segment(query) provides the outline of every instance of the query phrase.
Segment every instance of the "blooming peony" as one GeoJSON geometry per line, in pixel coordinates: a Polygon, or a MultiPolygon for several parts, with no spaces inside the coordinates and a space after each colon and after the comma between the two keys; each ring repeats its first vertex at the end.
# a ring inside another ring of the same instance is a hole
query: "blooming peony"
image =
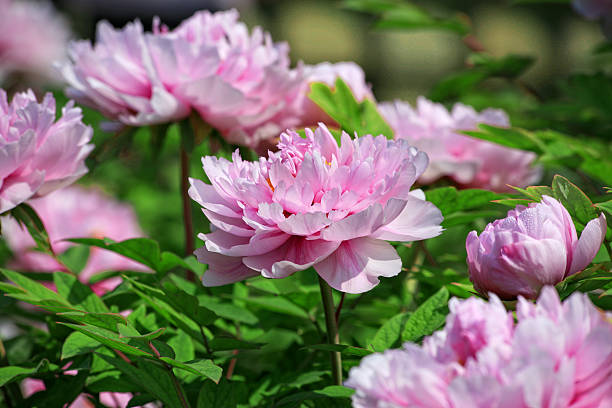
{"type": "Polygon", "coordinates": [[[61,117],[56,120],[56,111],[55,100],[49,92],[40,104],[32,91],[16,94],[9,105],[6,93],[0,89],[0,213],[4,213],[30,198],[44,195],[54,190],[70,184],[87,172],[84,160],[94,147],[89,143],[93,133],[91,128],[83,124],[81,111],[70,102],[63,108],[61,117]]]}
{"type": "Polygon", "coordinates": [[[529,207],[519,206],[508,212],[508,217],[489,223],[479,237],[475,231],[470,232],[466,240],[467,258],[471,280],[478,291],[484,294],[491,291],[504,299],[511,299],[519,295],[529,298],[537,297],[539,290],[545,285],[555,285],[567,277],[584,269],[592,260],[598,252],[606,233],[606,221],[604,215],[590,221],[578,239],[575,227],[567,210],[557,200],[544,195],[541,203],[530,203],[529,207]]]}
{"type": "Polygon", "coordinates": [[[357,390],[352,398],[354,407],[396,408],[407,407],[487,408],[494,407],[533,408],[606,408],[612,396],[612,322],[601,312],[595,308],[585,294],[575,293],[562,304],[554,288],[546,287],[535,305],[520,297],[517,309],[518,322],[514,323],[511,313],[505,311],[498,298],[493,293],[489,304],[479,299],[451,300],[451,310],[444,329],[425,339],[423,348],[409,343],[399,350],[390,350],[365,357],[359,366],[351,369],[346,385],[357,390]],[[469,343],[469,351],[457,353],[457,347],[463,342],[469,343]],[[467,322],[457,329],[457,322],[467,322]],[[428,347],[433,342],[438,345],[434,348],[428,347]],[[501,333],[493,329],[502,326],[501,333]]]}
{"type": "MultiPolygon", "coordinates": [[[[31,204],[41,218],[49,235],[53,250],[60,255],[74,244],[62,240],[70,238],[110,238],[117,241],[143,236],[134,213],[130,206],[115,201],[95,189],[85,189],[81,187],[69,187],[39,199],[32,200],[31,204]]],[[[22,270],[52,272],[63,268],[49,255],[33,250],[34,243],[27,231],[23,229],[11,218],[2,219],[3,235],[15,256],[11,267],[22,270]]],[[[143,265],[101,248],[91,247],[87,263],[79,275],[81,281],[88,282],[93,275],[101,272],[115,270],[130,270],[147,271],[143,265]]],[[[100,294],[113,289],[121,282],[121,278],[115,277],[98,282],[91,288],[100,294]]]]}
{"type": "Polygon", "coordinates": [[[360,66],[352,62],[344,62],[334,63],[324,62],[313,66],[307,65],[303,67],[304,77],[301,91],[295,102],[293,114],[300,117],[300,127],[314,126],[320,122],[331,124],[336,123],[325,112],[309,99],[308,95],[310,91],[310,87],[312,83],[321,82],[333,87],[338,78],[342,80],[348,85],[357,101],[362,101],[367,98],[374,99],[370,86],[365,82],[365,74],[360,66]]]}
{"type": "Polygon", "coordinates": [[[4,0],[0,0],[0,84],[10,75],[27,75],[30,80],[56,80],[56,74],[52,67],[54,61],[63,59],[70,32],[65,21],[54,10],[51,3],[44,2],[4,0]]]}
{"type": "MultiPolygon", "coordinates": [[[[191,78],[190,84],[176,91],[191,103],[204,120],[220,131],[230,142],[255,147],[261,141],[277,137],[282,130],[297,124],[297,118],[286,114],[284,110],[297,97],[302,81],[301,70],[290,70],[289,49],[287,43],[273,43],[271,37],[259,27],[255,27],[250,35],[246,24],[238,21],[239,15],[236,9],[212,14],[207,11],[199,11],[172,31],[159,30],[159,35],[150,37],[149,41],[158,67],[167,66],[176,60],[167,56],[174,54],[178,63],[185,49],[198,50],[199,54],[215,50],[221,63],[206,77],[194,77],[192,73],[187,73],[191,78]]],[[[167,70],[169,79],[175,76],[171,64],[167,70]]]]}
{"type": "Polygon", "coordinates": [[[194,108],[205,121],[217,129],[231,142],[254,147],[262,140],[277,136],[282,129],[297,123],[295,118],[280,113],[299,91],[301,73],[289,69],[288,45],[273,43],[269,35],[256,27],[250,35],[246,25],[238,21],[239,16],[236,10],[215,13],[201,11],[184,21],[172,31],[155,20],[153,33],[145,33],[139,21],[131,23],[121,30],[116,30],[105,21],[98,24],[96,45],[81,41],[72,44],[70,51],[72,62],[62,66],[61,71],[69,86],[67,93],[82,103],[100,110],[110,118],[132,126],[171,122],[184,119],[194,108]]]}
{"type": "Polygon", "coordinates": [[[409,104],[401,101],[379,104],[380,112],[394,130],[396,138],[405,139],[427,153],[430,158],[430,166],[418,180],[425,185],[441,177],[448,176],[463,187],[482,188],[497,191],[509,191],[507,184],[523,187],[534,183],[539,179],[540,171],[531,165],[536,157],[534,153],[513,149],[460,134],[461,130],[475,130],[480,123],[501,127],[509,127],[509,120],[502,110],[488,109],[478,113],[472,107],[457,103],[450,112],[442,105],[431,102],[420,96],[415,110],[409,104]]]}
{"type": "Polygon", "coordinates": [[[334,288],[349,293],[365,292],[377,285],[379,276],[395,276],[401,271],[401,261],[395,249],[385,241],[412,241],[434,237],[441,233],[442,214],[434,205],[426,201],[422,192],[409,189],[428,164],[427,156],[404,141],[389,141],[383,136],[374,137],[369,135],[351,139],[345,132],[341,135],[341,147],[322,123],[314,132],[307,128],[306,139],[291,131],[280,135],[279,151],[255,162],[243,161],[236,150],[232,162],[222,158],[203,157],[203,168],[212,185],[191,178],[190,196],[202,206],[204,214],[211,221],[213,232],[199,235],[206,245],[195,252],[200,262],[209,264],[202,282],[208,286],[228,284],[259,274],[268,278],[281,278],[313,266],[317,273],[334,288]]]}

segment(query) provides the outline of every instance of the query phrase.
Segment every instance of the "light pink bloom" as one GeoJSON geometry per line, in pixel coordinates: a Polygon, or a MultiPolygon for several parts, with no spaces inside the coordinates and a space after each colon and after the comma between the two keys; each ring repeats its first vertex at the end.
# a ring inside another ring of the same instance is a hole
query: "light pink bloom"
{"type": "Polygon", "coordinates": [[[40,104],[32,91],[17,93],[9,105],[6,93],[0,89],[0,214],[9,210],[31,198],[44,195],[54,190],[70,184],[85,174],[87,170],[84,161],[94,146],[88,143],[91,139],[93,132],[91,128],[83,124],[81,111],[70,102],[63,108],[61,117],[56,120],[56,107],[54,98],[49,92],[40,104]]]}
{"type": "MultiPolygon", "coordinates": [[[[193,73],[185,73],[193,78],[189,85],[177,90],[178,94],[191,103],[204,120],[220,131],[227,140],[234,143],[254,147],[261,141],[278,136],[282,130],[297,124],[297,118],[284,114],[284,110],[297,96],[300,89],[302,74],[300,70],[290,70],[289,49],[287,43],[274,43],[268,33],[256,26],[250,34],[247,26],[238,20],[240,14],[235,10],[213,13],[202,11],[198,12],[171,31],[160,30],[159,35],[150,37],[149,41],[158,67],[168,66],[168,55],[184,55],[186,50],[195,50],[200,54],[215,51],[221,62],[215,67],[205,67],[211,71],[194,79],[193,73]]],[[[174,74],[171,66],[166,69],[169,74],[174,74]]]]}
{"type": "MultiPolygon", "coordinates": [[[[30,202],[44,224],[55,252],[61,254],[74,244],[62,240],[70,238],[108,238],[118,241],[143,236],[132,208],[125,204],[119,203],[97,190],[78,187],[69,187],[30,202]]],[[[11,218],[2,219],[3,235],[15,256],[11,267],[27,271],[48,272],[61,270],[62,266],[50,256],[40,252],[32,250],[34,243],[28,232],[24,230],[11,218]]],[[[88,282],[93,275],[106,271],[127,270],[148,271],[143,265],[114,253],[100,248],[92,247],[87,263],[78,278],[83,282],[88,282]]],[[[121,282],[121,278],[117,277],[98,282],[91,287],[96,293],[101,294],[113,289],[121,282]]]]}
{"type": "Polygon", "coordinates": [[[603,313],[595,308],[585,294],[575,293],[562,304],[554,288],[546,287],[535,305],[520,297],[517,309],[518,323],[514,323],[510,313],[503,311],[499,299],[491,293],[492,305],[479,300],[453,300],[445,329],[433,334],[438,338],[467,340],[472,351],[458,353],[455,342],[437,343],[441,347],[448,347],[445,353],[427,346],[432,338],[426,338],[423,348],[407,343],[402,350],[390,350],[365,357],[359,366],[351,369],[346,385],[356,390],[353,399],[353,407],[442,407],[465,408],[607,408],[612,396],[612,324],[603,313]],[[502,329],[501,335],[492,331],[495,324],[502,329]],[[468,322],[458,332],[456,322],[468,322]],[[496,343],[504,347],[490,347],[496,343]],[[466,360],[461,355],[471,354],[466,360]],[[456,359],[446,358],[454,354],[456,359]]]}
{"type": "Polygon", "coordinates": [[[67,24],[54,10],[51,3],[38,1],[26,1],[0,0],[0,84],[8,76],[12,74],[28,76],[30,80],[41,80],[45,81],[57,79],[53,66],[54,61],[63,59],[65,55],[65,50],[70,34],[67,24]]]}
{"type": "Polygon", "coordinates": [[[296,124],[298,120],[280,113],[296,96],[301,82],[301,72],[289,70],[288,45],[273,43],[269,34],[256,27],[251,34],[245,24],[238,21],[239,16],[236,10],[214,13],[200,11],[184,21],[175,30],[170,30],[155,19],[153,33],[145,33],[139,21],[128,24],[123,30],[116,30],[105,21],[98,24],[96,45],[92,47],[89,42],[75,42],[70,49],[71,62],[60,68],[70,87],[66,92],[82,103],[100,110],[109,118],[134,126],[177,121],[187,117],[193,108],[202,116],[203,120],[220,131],[228,141],[242,145],[255,146],[262,140],[278,136],[282,129],[296,124]]]}
{"type": "MultiPolygon", "coordinates": [[[[109,408],[126,408],[129,402],[134,395],[130,393],[112,392],[101,392],[99,395],[99,401],[105,406],[109,408]]],[[[30,378],[25,378],[21,384],[24,396],[27,398],[36,393],[41,392],[46,390],[45,384],[42,380],[30,378]]],[[[86,394],[80,394],[69,406],[68,408],[94,408],[95,406],[93,402],[88,398],[86,394]]],[[[155,404],[150,403],[143,406],[146,408],[156,408],[155,404]]],[[[64,373],[70,375],[76,375],[76,373],[72,374],[64,373]]]]}
{"type": "Polygon", "coordinates": [[[488,224],[479,237],[475,231],[470,232],[466,240],[467,260],[469,268],[470,278],[477,290],[483,294],[491,291],[504,299],[512,299],[519,295],[534,299],[544,285],[554,285],[571,275],[583,270],[590,263],[597,253],[605,236],[607,226],[604,215],[589,221],[578,240],[575,227],[567,210],[557,200],[544,195],[541,203],[530,203],[529,207],[519,206],[509,211],[507,217],[488,224]]]}
{"type": "Polygon", "coordinates": [[[281,135],[278,151],[256,162],[243,161],[236,150],[232,162],[214,157],[203,157],[203,168],[212,185],[191,178],[190,196],[202,206],[204,214],[211,221],[213,232],[199,235],[206,245],[195,252],[199,261],[209,265],[202,282],[208,286],[228,284],[259,274],[268,278],[281,278],[313,266],[320,276],[336,289],[351,293],[365,292],[377,285],[379,276],[395,276],[401,271],[401,261],[395,249],[385,240],[412,241],[434,237],[441,233],[442,214],[434,205],[426,201],[421,191],[410,192],[411,186],[427,165],[427,155],[411,147],[404,141],[389,141],[383,136],[374,137],[369,135],[352,139],[344,132],[340,146],[322,123],[314,132],[307,128],[305,139],[291,131],[281,135]]]}
{"type": "Polygon", "coordinates": [[[430,158],[430,165],[425,173],[420,177],[419,182],[428,184],[442,177],[450,177],[463,187],[482,188],[500,192],[510,191],[507,184],[522,187],[535,183],[540,178],[540,170],[531,166],[536,157],[534,153],[513,149],[460,134],[463,130],[476,130],[478,124],[486,124],[499,127],[509,127],[508,116],[501,110],[487,109],[479,113],[469,106],[457,103],[450,112],[442,105],[431,102],[423,97],[418,97],[416,109],[404,102],[383,103],[379,105],[380,112],[394,130],[396,138],[406,139],[418,148],[426,152],[430,158]]]}
{"type": "Polygon", "coordinates": [[[433,356],[437,361],[446,363],[457,362],[464,366],[469,360],[477,360],[480,351],[493,348],[496,353],[508,355],[513,334],[514,321],[511,313],[508,313],[499,299],[493,296],[488,303],[481,299],[473,297],[462,301],[453,297],[449,302],[449,315],[447,316],[445,329],[437,332],[423,341],[423,349],[433,356]]]}
{"type": "Polygon", "coordinates": [[[407,344],[403,350],[388,350],[383,353],[377,353],[364,357],[359,366],[351,368],[348,379],[344,384],[356,390],[352,398],[353,408],[398,408],[405,407],[450,408],[448,389],[448,385],[454,376],[456,371],[454,367],[437,362],[425,352],[415,345],[407,344]]]}
{"type": "Polygon", "coordinates": [[[329,86],[334,87],[335,83],[338,78],[342,80],[348,85],[357,101],[362,101],[367,98],[374,100],[370,85],[365,80],[365,74],[360,66],[352,62],[344,62],[334,63],[325,62],[315,65],[305,65],[303,68],[303,83],[299,95],[296,99],[293,114],[300,116],[300,122],[299,127],[316,126],[320,121],[329,125],[334,125],[335,121],[313,102],[309,98],[310,88],[313,83],[320,82],[324,83],[329,86]]]}
{"type": "Polygon", "coordinates": [[[545,287],[535,305],[520,297],[517,309],[518,320],[512,341],[512,355],[507,358],[491,355],[483,356],[460,377],[456,378],[450,386],[451,398],[457,407],[476,407],[506,406],[511,401],[511,407],[574,408],[606,408],[612,394],[612,325],[601,312],[592,305],[586,294],[575,293],[562,304],[553,287],[545,287]]]}
{"type": "MultiPolygon", "coordinates": [[[[175,96],[165,85],[153,62],[141,23],[137,21],[130,23],[120,30],[114,29],[106,20],[97,24],[96,43],[93,47],[89,41],[72,42],[69,47],[69,61],[59,66],[59,70],[69,86],[66,91],[67,95],[83,104],[99,110],[109,118],[133,126],[137,126],[175,121],[186,117],[190,111],[189,105],[175,96]]],[[[167,61],[168,67],[175,67],[179,64],[186,70],[194,69],[195,62],[207,66],[208,59],[188,58],[192,55],[186,51],[185,61],[172,61],[168,55],[167,61]]],[[[174,72],[175,82],[183,82],[184,76],[179,72],[174,72]]],[[[218,59],[213,55],[211,64],[216,64],[218,59]]]]}

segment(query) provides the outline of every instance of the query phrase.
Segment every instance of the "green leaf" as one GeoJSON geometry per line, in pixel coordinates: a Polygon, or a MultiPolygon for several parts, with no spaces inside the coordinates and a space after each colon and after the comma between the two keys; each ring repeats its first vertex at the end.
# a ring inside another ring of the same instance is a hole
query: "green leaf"
{"type": "Polygon", "coordinates": [[[180,311],[186,315],[201,326],[205,326],[210,324],[216,320],[218,316],[208,308],[200,306],[198,298],[180,289],[173,282],[164,282],[163,289],[165,296],[164,300],[171,304],[175,309],[180,311]]]}
{"type": "Polygon", "coordinates": [[[222,374],[222,368],[214,364],[211,360],[205,359],[201,359],[183,363],[167,357],[162,357],[159,359],[177,368],[182,369],[197,375],[203,378],[208,378],[218,384],[222,374]]]}
{"type": "Polygon", "coordinates": [[[563,176],[557,175],[553,178],[552,187],[555,197],[559,200],[567,210],[572,217],[573,221],[577,224],[577,229],[579,233],[590,220],[597,217],[598,215],[594,205],[585,193],[563,176]]]}
{"type": "Polygon", "coordinates": [[[134,327],[123,324],[118,324],[117,329],[119,333],[119,338],[126,338],[131,339],[129,338],[137,339],[145,341],[151,341],[161,336],[165,332],[165,328],[159,328],[156,330],[146,334],[140,334],[134,327]]]}
{"type": "Polygon", "coordinates": [[[104,329],[112,331],[116,330],[117,324],[126,324],[126,319],[119,314],[109,313],[89,313],[76,310],[72,311],[59,310],[57,309],[53,310],[49,307],[45,307],[48,309],[54,311],[58,317],[62,317],[74,321],[78,323],[95,326],[104,329]]]}
{"type": "Polygon", "coordinates": [[[63,265],[64,265],[73,273],[77,275],[81,272],[86,265],[88,261],[90,253],[90,247],[82,245],[77,245],[69,248],[58,256],[63,265]]]}
{"type": "Polygon", "coordinates": [[[492,192],[487,190],[471,189],[458,190],[454,187],[442,187],[426,191],[426,199],[438,207],[445,217],[456,212],[472,209],[480,208],[484,205],[489,204],[494,200],[504,199],[505,195],[492,192]]]}
{"type": "Polygon", "coordinates": [[[223,337],[216,337],[209,342],[210,348],[214,351],[241,350],[258,349],[262,347],[266,343],[257,343],[249,342],[233,338],[223,337]]]}
{"type": "Polygon", "coordinates": [[[399,340],[404,327],[410,315],[409,313],[400,313],[387,320],[383,325],[376,333],[370,344],[374,350],[380,352],[393,347],[397,342],[399,340]]]}
{"type": "Polygon", "coordinates": [[[174,385],[167,370],[159,364],[140,359],[136,360],[136,367],[120,359],[100,354],[99,357],[118,369],[129,377],[132,382],[138,385],[147,392],[163,402],[165,407],[174,408],[183,408],[174,385]]]}
{"type": "Polygon", "coordinates": [[[389,138],[393,138],[393,131],[378,112],[375,103],[366,98],[363,102],[357,102],[350,89],[341,79],[337,79],[334,87],[330,87],[323,83],[315,83],[311,85],[311,90],[309,94],[309,98],[335,120],[340,126],[345,131],[351,135],[356,132],[359,135],[371,134],[375,136],[382,134],[389,138]]]}
{"type": "Polygon", "coordinates": [[[469,27],[463,21],[458,18],[437,18],[430,15],[430,14],[416,6],[408,3],[402,3],[400,7],[389,9],[383,13],[380,19],[375,25],[376,28],[413,30],[416,29],[437,29],[451,31],[463,36],[469,32],[469,27]]]}
{"type": "Polygon", "coordinates": [[[204,382],[199,393],[197,403],[197,408],[208,408],[212,407],[219,408],[237,408],[241,403],[246,405],[248,401],[249,391],[245,384],[241,382],[230,382],[224,379],[217,384],[210,382],[204,382]]]}
{"type": "Polygon", "coordinates": [[[12,366],[6,367],[0,367],[0,386],[3,386],[8,383],[16,379],[36,372],[38,370],[35,368],[31,368],[12,366]]]}
{"type": "Polygon", "coordinates": [[[459,98],[470,91],[477,85],[486,79],[491,78],[514,78],[519,76],[529,68],[534,63],[534,59],[528,56],[512,55],[508,55],[500,58],[496,58],[484,53],[473,53],[468,58],[468,62],[471,68],[457,73],[453,73],[436,84],[429,93],[429,98],[434,101],[445,101],[459,98]]]}
{"type": "Polygon", "coordinates": [[[306,319],[308,319],[308,314],[305,310],[283,297],[265,296],[260,297],[255,297],[243,298],[239,299],[246,302],[277,313],[286,314],[306,319]]]}
{"type": "Polygon", "coordinates": [[[304,346],[304,348],[309,349],[328,351],[335,351],[340,352],[345,355],[352,356],[362,357],[373,353],[373,351],[366,349],[347,345],[337,344],[316,344],[304,346]]]}
{"type": "Polygon", "coordinates": [[[14,217],[21,226],[25,226],[35,243],[37,248],[41,251],[48,254],[53,255],[53,250],[49,239],[48,234],[42,221],[38,216],[34,209],[24,202],[11,210],[10,209],[10,214],[14,217]]]}
{"type": "Polygon", "coordinates": [[[44,300],[51,300],[64,305],[69,306],[68,302],[63,297],[39,283],[25,276],[21,273],[4,269],[0,269],[0,272],[10,281],[14,283],[16,287],[24,293],[16,293],[16,291],[7,295],[27,302],[33,304],[37,304],[44,300]]]}
{"type": "Polygon", "coordinates": [[[149,267],[154,270],[159,271],[160,255],[159,245],[156,241],[146,238],[134,238],[119,242],[115,242],[108,239],[82,238],[75,238],[65,240],[74,243],[99,247],[114,252],[141,263],[149,267]]]}
{"type": "Polygon", "coordinates": [[[427,335],[429,335],[441,326],[445,320],[447,312],[447,305],[449,294],[447,289],[444,287],[439,290],[422,304],[411,314],[406,323],[402,336],[402,342],[409,341],[414,342],[427,335]]]}
{"type": "Polygon", "coordinates": [[[61,359],[64,360],[73,357],[77,355],[86,354],[90,353],[101,347],[100,342],[80,332],[72,332],[66,339],[62,347],[61,355],[61,359]]]}
{"type": "Polygon", "coordinates": [[[512,128],[501,128],[483,124],[478,125],[479,130],[460,132],[469,136],[488,141],[512,148],[531,151],[541,154],[544,150],[544,143],[531,133],[520,129],[512,128]]]}
{"type": "Polygon", "coordinates": [[[53,279],[57,289],[57,292],[63,297],[67,299],[70,304],[77,306],[82,306],[83,309],[88,312],[99,313],[107,313],[109,310],[101,299],[87,286],[81,283],[75,276],[62,272],[55,272],[53,275],[53,279]]]}
{"type": "Polygon", "coordinates": [[[97,341],[106,346],[130,355],[149,357],[153,357],[151,353],[148,352],[128,344],[121,339],[120,339],[119,335],[109,330],[94,326],[86,325],[79,325],[67,323],[59,323],[79,332],[97,341]]]}
{"type": "Polygon", "coordinates": [[[222,303],[216,298],[205,295],[198,295],[198,299],[201,305],[212,311],[220,317],[238,322],[250,324],[254,324],[258,322],[258,317],[245,308],[237,306],[231,303],[222,303]]]}

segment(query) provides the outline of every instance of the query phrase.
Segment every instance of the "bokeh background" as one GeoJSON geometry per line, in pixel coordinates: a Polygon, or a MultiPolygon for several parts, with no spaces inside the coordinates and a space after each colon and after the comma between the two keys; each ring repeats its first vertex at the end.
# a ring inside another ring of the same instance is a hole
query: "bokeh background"
{"type": "MultiPolygon", "coordinates": [[[[56,7],[68,16],[75,34],[81,38],[94,38],[95,22],[103,18],[118,27],[138,17],[149,29],[153,16],[159,16],[168,26],[173,26],[199,9],[219,10],[234,7],[240,11],[242,18],[249,26],[260,25],[270,32],[276,41],[287,41],[291,47],[291,55],[294,63],[301,60],[307,63],[354,61],[362,66],[378,100],[403,99],[413,101],[418,95],[426,94],[435,83],[450,73],[462,68],[469,50],[455,33],[436,30],[372,30],[375,16],[343,9],[339,1],[312,0],[286,1],[265,0],[261,1],[235,0],[231,1],[173,0],[55,0],[56,7]]],[[[536,63],[525,73],[524,80],[544,92],[553,92],[557,80],[571,72],[603,68],[608,56],[593,56],[592,51],[603,39],[598,25],[585,20],[574,12],[569,4],[523,4],[511,1],[438,0],[412,2],[440,17],[458,14],[472,25],[477,38],[488,52],[499,57],[512,53],[537,57],[536,63]]]]}
{"type": "MultiPolygon", "coordinates": [[[[54,6],[67,18],[76,39],[94,39],[96,23],[106,19],[119,28],[138,17],[149,31],[154,16],[159,16],[164,23],[172,28],[201,8],[216,11],[234,7],[240,11],[242,20],[252,27],[258,24],[271,33],[274,40],[289,42],[293,66],[300,61],[307,63],[354,61],[363,67],[378,102],[400,98],[413,103],[418,95],[428,95],[435,84],[467,67],[467,58],[472,52],[457,33],[440,30],[389,30],[375,29],[376,16],[343,8],[341,1],[305,0],[296,1],[248,0],[216,1],[194,0],[54,0],[54,6]]],[[[412,2],[439,17],[457,17],[472,27],[477,40],[489,54],[498,57],[514,54],[531,56],[535,61],[520,79],[526,89],[538,90],[534,94],[522,91],[504,79],[488,79],[459,99],[480,109],[492,106],[506,109],[514,125],[527,126],[542,116],[528,110],[535,107],[534,100],[553,98],[560,93],[560,81],[570,73],[599,71],[610,65],[611,53],[592,53],[604,40],[599,25],[585,20],[574,12],[569,4],[515,4],[511,1],[436,0],[412,2]]],[[[97,151],[87,162],[90,172],[78,183],[100,187],[110,195],[133,205],[145,234],[158,241],[163,249],[183,253],[184,243],[180,195],[178,155],[180,139],[178,126],[171,126],[166,135],[154,135],[156,129],[139,128],[133,136],[114,143],[113,134],[102,131],[99,125],[105,120],[98,112],[84,107],[85,123],[94,126],[97,151]]],[[[205,143],[196,148],[191,158],[191,177],[204,178],[199,157],[211,153],[209,144],[205,143]]],[[[195,232],[208,232],[209,223],[193,202],[195,232]]],[[[67,101],[59,84],[53,90],[60,107],[67,101]]],[[[214,154],[230,156],[230,146],[222,146],[214,154]]],[[[0,240],[0,259],[11,257],[0,240]]],[[[555,121],[537,125],[545,128],[555,121]]],[[[444,100],[448,105],[456,100],[444,100]]],[[[196,238],[196,247],[202,244],[196,238]]]]}

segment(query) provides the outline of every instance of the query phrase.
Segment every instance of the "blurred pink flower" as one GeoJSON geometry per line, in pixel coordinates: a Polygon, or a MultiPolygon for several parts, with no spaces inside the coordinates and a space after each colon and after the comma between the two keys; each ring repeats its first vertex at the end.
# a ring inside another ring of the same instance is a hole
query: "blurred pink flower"
{"type": "Polygon", "coordinates": [[[454,367],[440,363],[415,345],[406,344],[405,348],[400,350],[388,350],[383,353],[375,353],[363,358],[359,366],[351,368],[348,380],[345,382],[345,386],[355,389],[355,393],[352,397],[352,404],[354,408],[394,408],[409,407],[450,408],[448,390],[448,385],[455,373],[454,367]]]}
{"type": "MultiPolygon", "coordinates": [[[[72,42],[69,47],[70,60],[58,67],[68,86],[66,94],[83,104],[99,110],[109,118],[131,126],[138,126],[176,121],[187,116],[190,111],[189,105],[175,96],[163,83],[153,63],[141,22],[137,21],[130,23],[120,30],[115,30],[106,20],[97,24],[96,43],[93,47],[89,41],[80,41],[72,42]]],[[[194,67],[187,64],[196,62],[206,65],[207,60],[191,61],[170,61],[170,55],[167,62],[168,66],[184,65],[186,71],[194,67]]],[[[175,72],[175,81],[185,80],[181,72],[175,72]]],[[[212,59],[214,65],[217,60],[213,54],[212,59]]],[[[185,57],[190,57],[191,53],[187,52],[185,57]]]]}
{"type": "Polygon", "coordinates": [[[273,43],[269,34],[256,27],[251,34],[245,24],[238,21],[239,15],[236,10],[215,13],[200,11],[184,21],[175,30],[170,30],[155,19],[153,33],[145,33],[139,21],[128,24],[123,30],[116,30],[105,21],[98,24],[97,42],[93,48],[87,41],[72,43],[70,50],[71,62],[60,67],[63,75],[70,86],[67,91],[69,95],[82,103],[100,110],[110,118],[132,126],[137,126],[177,121],[187,117],[193,108],[202,116],[203,120],[220,131],[229,142],[255,147],[260,141],[277,136],[283,129],[297,124],[297,119],[280,113],[296,97],[301,83],[301,72],[289,70],[288,45],[273,43]]]}
{"type": "Polygon", "coordinates": [[[365,74],[360,66],[353,62],[344,62],[334,63],[324,62],[316,65],[307,65],[303,66],[303,82],[299,95],[295,100],[292,114],[300,117],[299,127],[315,126],[320,122],[330,125],[335,125],[335,121],[331,118],[320,108],[308,98],[311,84],[321,82],[333,87],[338,78],[342,80],[348,85],[357,101],[362,101],[367,98],[374,100],[370,85],[365,82],[365,74]]]}
{"type": "Polygon", "coordinates": [[[42,80],[42,81],[57,80],[57,75],[53,68],[54,61],[65,58],[67,44],[70,32],[66,22],[55,11],[51,3],[42,1],[26,1],[0,0],[0,84],[10,74],[27,75],[31,81],[42,80]]]}
{"type": "Polygon", "coordinates": [[[401,261],[395,249],[387,241],[414,241],[434,237],[441,233],[442,214],[434,205],[426,201],[422,191],[410,191],[411,186],[427,165],[427,156],[402,141],[389,141],[383,136],[374,137],[369,135],[352,139],[344,132],[340,146],[322,123],[314,132],[307,128],[305,139],[294,132],[282,133],[277,153],[272,153],[256,162],[243,161],[236,150],[232,161],[210,156],[203,158],[203,168],[212,185],[191,178],[190,196],[201,205],[213,231],[208,234],[200,234],[206,245],[195,252],[200,262],[209,264],[202,283],[210,287],[239,281],[258,274],[268,278],[281,278],[313,266],[317,273],[334,288],[344,292],[362,293],[377,285],[379,276],[395,276],[401,271],[401,261]]]}
{"type": "Polygon", "coordinates": [[[488,224],[479,237],[475,231],[470,232],[466,241],[467,259],[470,276],[475,288],[481,293],[493,292],[504,299],[512,299],[519,295],[534,299],[544,285],[555,285],[567,277],[584,269],[590,263],[597,253],[605,236],[607,226],[604,215],[589,221],[578,240],[575,227],[567,210],[557,200],[544,195],[540,203],[531,203],[529,207],[519,206],[509,211],[507,217],[488,224]]]}
{"type": "Polygon", "coordinates": [[[514,323],[511,313],[505,312],[498,298],[492,293],[490,304],[474,299],[460,300],[452,299],[451,311],[447,319],[447,326],[432,337],[451,339],[465,339],[474,346],[474,339],[486,339],[477,343],[476,352],[464,360],[451,340],[438,345],[449,349],[445,352],[427,347],[432,338],[426,338],[422,348],[409,343],[399,350],[390,350],[365,357],[359,366],[351,369],[346,385],[356,390],[353,399],[353,407],[437,407],[470,408],[508,407],[519,408],[606,408],[612,396],[612,324],[603,313],[594,307],[586,294],[575,293],[562,304],[553,287],[546,287],[535,305],[520,297],[517,309],[518,323],[514,323]],[[470,322],[457,333],[456,322],[470,322]],[[501,335],[490,330],[496,325],[503,326],[501,335]],[[447,358],[453,355],[458,359],[447,358]]]}
{"type": "MultiPolygon", "coordinates": [[[[117,202],[95,189],[86,189],[74,186],[57,191],[45,197],[33,200],[29,202],[36,211],[44,224],[55,252],[61,254],[74,244],[62,240],[70,238],[108,238],[118,241],[143,236],[132,208],[125,204],[117,202]]],[[[28,232],[21,228],[13,218],[4,218],[2,222],[3,236],[15,256],[11,267],[22,270],[42,272],[60,271],[63,267],[49,255],[32,250],[34,243],[28,232]]],[[[149,271],[143,265],[114,253],[100,248],[92,247],[87,263],[79,275],[80,281],[87,283],[93,275],[106,271],[126,270],[149,271]]],[[[92,288],[97,294],[102,294],[113,289],[121,282],[121,278],[115,277],[95,283],[92,288]]]]}
{"type": "MultiPolygon", "coordinates": [[[[109,408],[126,408],[129,402],[134,395],[130,393],[112,392],[101,392],[99,395],[99,401],[105,406],[109,408]]],[[[21,384],[21,386],[25,399],[38,392],[45,391],[46,387],[42,380],[30,378],[25,378],[21,384]]],[[[95,408],[96,405],[88,398],[86,394],[80,394],[67,408],[95,408]]],[[[156,404],[151,403],[145,405],[144,408],[155,408],[156,404]]],[[[76,375],[76,373],[72,374],[64,373],[70,375],[76,375]]]]}
{"type": "Polygon", "coordinates": [[[493,349],[497,352],[505,355],[509,353],[512,340],[514,323],[512,314],[507,312],[500,300],[496,297],[492,297],[488,303],[481,299],[475,297],[460,301],[456,298],[452,298],[449,302],[450,313],[447,317],[445,329],[437,332],[423,341],[423,349],[440,362],[448,363],[457,362],[463,365],[470,359],[477,359],[478,354],[483,350],[493,349]]]}
{"type": "Polygon", "coordinates": [[[532,184],[540,178],[540,170],[531,166],[536,156],[532,153],[506,147],[460,134],[461,130],[476,130],[478,123],[501,127],[509,127],[508,116],[501,110],[487,109],[479,113],[469,106],[457,103],[450,112],[442,105],[431,102],[423,97],[418,97],[416,110],[407,103],[400,101],[379,104],[380,112],[394,130],[396,138],[405,139],[427,153],[430,158],[430,165],[419,181],[424,184],[428,184],[446,175],[465,188],[482,188],[500,192],[510,191],[506,184],[522,187],[532,184]]]}
{"type": "Polygon", "coordinates": [[[32,91],[17,93],[9,105],[6,93],[0,89],[0,215],[29,199],[47,194],[52,191],[70,184],[85,174],[87,170],[84,161],[94,146],[88,143],[91,139],[93,132],[91,128],[83,124],[81,111],[70,102],[63,108],[61,117],[56,120],[56,107],[54,98],[49,92],[40,104],[32,91]]]}

